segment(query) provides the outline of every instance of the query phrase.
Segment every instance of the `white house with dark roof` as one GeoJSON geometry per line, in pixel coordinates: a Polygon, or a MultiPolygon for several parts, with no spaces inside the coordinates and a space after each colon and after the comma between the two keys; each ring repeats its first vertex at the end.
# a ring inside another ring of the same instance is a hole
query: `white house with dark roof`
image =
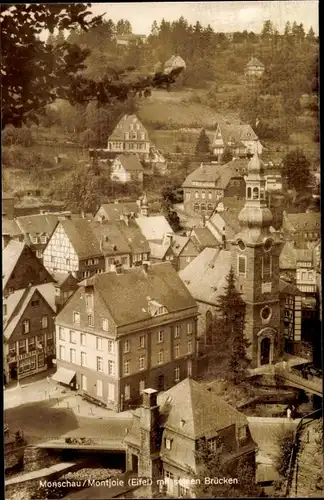
{"type": "Polygon", "coordinates": [[[140,200],[132,202],[122,202],[116,201],[112,203],[106,203],[102,204],[96,213],[94,219],[98,221],[105,221],[103,220],[112,221],[119,221],[124,216],[128,214],[134,218],[139,214],[140,210],[140,200]]]}
{"type": "Polygon", "coordinates": [[[245,157],[249,154],[262,154],[263,147],[255,132],[249,124],[222,124],[218,123],[216,130],[211,146],[213,155],[220,158],[226,150],[229,150],[232,154],[234,158],[240,158],[245,157]]]}
{"type": "Polygon", "coordinates": [[[107,147],[108,151],[120,153],[135,153],[148,159],[150,150],[150,142],[147,131],[135,114],[130,115],[124,115],[120,120],[112,133],[109,137],[107,147]]]}
{"type": "Polygon", "coordinates": [[[120,154],[112,161],[111,168],[111,180],[123,183],[132,182],[136,182],[143,183],[143,176],[144,170],[142,165],[137,155],[135,154],[120,154]]]}
{"type": "Polygon", "coordinates": [[[252,57],[250,61],[246,64],[245,69],[245,75],[248,77],[260,77],[264,74],[265,67],[262,62],[260,62],[257,58],[253,57],[252,57]]]}
{"type": "Polygon", "coordinates": [[[182,58],[178,55],[172,55],[165,63],[163,72],[166,74],[170,73],[173,69],[180,68],[184,70],[186,69],[186,63],[183,58],[182,58]]]}

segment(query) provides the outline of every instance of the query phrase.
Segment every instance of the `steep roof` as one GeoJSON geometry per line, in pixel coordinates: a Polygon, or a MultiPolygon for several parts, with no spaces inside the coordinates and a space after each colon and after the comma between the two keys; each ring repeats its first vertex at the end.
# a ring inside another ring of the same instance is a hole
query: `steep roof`
{"type": "Polygon", "coordinates": [[[121,154],[116,157],[121,163],[124,168],[127,172],[138,171],[144,172],[142,171],[144,171],[143,167],[136,154],[121,154]]]}
{"type": "MultiPolygon", "coordinates": [[[[196,169],[188,175],[182,185],[183,187],[192,188],[197,187],[194,182],[205,182],[212,183],[214,188],[221,189],[225,189],[229,183],[232,178],[242,177],[242,175],[239,170],[239,166],[242,162],[237,161],[233,161],[229,163],[224,165],[210,164],[204,164],[196,169]]],[[[198,187],[202,188],[205,187],[201,185],[198,187]]],[[[208,186],[205,188],[208,189],[208,186]]]]}
{"type": "Polygon", "coordinates": [[[120,216],[129,213],[134,213],[135,215],[139,213],[140,209],[139,205],[135,202],[119,202],[117,203],[112,203],[102,204],[99,210],[101,209],[105,211],[107,215],[106,215],[108,220],[116,221],[120,220],[120,216]]]}
{"type": "Polygon", "coordinates": [[[47,215],[39,214],[34,215],[30,215],[17,217],[15,220],[21,230],[25,234],[44,234],[51,235],[53,232],[58,221],[59,215],[53,215],[45,214],[47,215]]]}
{"type": "Polygon", "coordinates": [[[203,248],[210,247],[210,248],[217,247],[219,244],[218,240],[215,237],[212,233],[207,227],[202,227],[204,228],[195,228],[191,237],[195,241],[196,245],[203,248]]]}
{"type": "Polygon", "coordinates": [[[153,241],[149,241],[150,250],[150,254],[151,258],[162,260],[165,256],[170,247],[170,243],[164,243],[163,241],[158,243],[153,241]]]}
{"type": "Polygon", "coordinates": [[[195,440],[215,433],[232,425],[240,426],[248,424],[246,417],[226,402],[212,392],[208,391],[206,387],[190,378],[187,378],[176,385],[164,393],[158,395],[158,403],[160,406],[160,412],[165,417],[164,428],[172,430],[195,440]]]}
{"type": "Polygon", "coordinates": [[[2,266],[3,286],[3,290],[7,284],[14,269],[25,247],[25,243],[16,241],[12,239],[4,249],[2,257],[2,266]]]}
{"type": "Polygon", "coordinates": [[[264,69],[264,65],[257,59],[258,58],[252,57],[250,61],[247,63],[246,68],[248,67],[255,66],[259,67],[264,69]]]}
{"type": "Polygon", "coordinates": [[[289,283],[282,279],[279,279],[279,292],[283,294],[296,295],[301,295],[301,293],[297,287],[297,286],[291,283],[289,283]]]}
{"type": "Polygon", "coordinates": [[[91,223],[85,219],[81,218],[71,220],[67,219],[60,222],[65,232],[68,237],[70,242],[74,249],[80,259],[102,255],[102,252],[100,248],[100,243],[96,235],[93,227],[91,223]]]}
{"type": "MultiPolygon", "coordinates": [[[[252,128],[249,124],[218,124],[221,134],[223,140],[225,145],[231,143],[238,143],[242,141],[249,141],[253,140],[255,141],[259,139],[256,134],[252,128]]],[[[215,132],[214,140],[213,141],[213,145],[217,145],[216,141],[219,140],[215,132]]]]}
{"type": "Polygon", "coordinates": [[[164,216],[160,215],[146,217],[141,215],[135,219],[136,224],[138,225],[142,232],[145,237],[148,241],[161,240],[163,239],[165,234],[169,233],[173,234],[173,231],[170,225],[164,216]]]}
{"type": "MultiPolygon", "coordinates": [[[[113,140],[125,141],[124,133],[133,131],[138,132],[143,132],[147,134],[147,131],[135,114],[125,115],[121,118],[108,140],[110,141],[113,140]],[[132,130],[131,125],[134,126],[134,125],[139,126],[140,129],[132,130]]],[[[145,141],[149,140],[148,139],[146,134],[146,136],[145,141]]],[[[129,139],[132,140],[134,143],[134,139],[129,139]]],[[[139,138],[135,140],[140,140],[139,138]]]]}
{"type": "Polygon", "coordinates": [[[318,231],[321,226],[321,216],[320,212],[294,213],[296,214],[290,213],[286,213],[285,211],[284,216],[284,221],[286,220],[288,222],[287,229],[288,231],[290,229],[289,224],[291,224],[292,228],[296,231],[303,231],[307,232],[312,231],[318,231]]]}
{"type": "Polygon", "coordinates": [[[130,218],[128,221],[122,220],[111,222],[109,221],[101,223],[94,220],[91,224],[94,232],[99,242],[99,247],[101,239],[101,251],[104,255],[115,251],[118,253],[149,253],[150,248],[148,243],[135,221],[130,218]]]}
{"type": "Polygon", "coordinates": [[[226,238],[230,240],[235,237],[235,235],[239,232],[241,228],[239,223],[237,219],[237,215],[232,213],[228,211],[215,212],[211,217],[210,217],[206,223],[207,227],[213,227],[220,234],[220,238],[224,233],[226,238]],[[223,229],[225,226],[225,234],[223,229]]]}
{"type": "Polygon", "coordinates": [[[284,245],[281,251],[279,258],[279,268],[282,269],[288,269],[295,270],[296,268],[296,250],[294,247],[292,242],[287,241],[284,245]]]}
{"type": "Polygon", "coordinates": [[[11,335],[16,327],[36,290],[39,292],[54,312],[56,311],[55,298],[55,283],[48,283],[44,284],[30,287],[24,290],[19,290],[10,295],[7,300],[9,303],[10,313],[10,317],[8,310],[7,322],[3,333],[5,338],[9,340],[11,335]]]}
{"type": "Polygon", "coordinates": [[[188,266],[179,272],[179,276],[184,283],[195,300],[213,304],[217,304],[219,295],[223,294],[226,283],[226,279],[231,267],[232,256],[230,251],[212,248],[205,248],[188,266]]]}
{"type": "Polygon", "coordinates": [[[190,238],[186,236],[182,236],[174,234],[172,238],[172,244],[171,246],[173,251],[176,256],[179,256],[188,242],[189,242],[190,238]]]}
{"type": "Polygon", "coordinates": [[[15,220],[10,219],[2,218],[2,235],[8,235],[14,237],[14,236],[18,236],[23,234],[21,230],[17,224],[15,220]]]}
{"type": "Polygon", "coordinates": [[[172,55],[165,63],[164,68],[164,73],[169,73],[172,69],[177,68],[186,68],[186,64],[184,60],[180,56],[176,55],[172,55]]]}
{"type": "MultiPolygon", "coordinates": [[[[113,272],[96,275],[86,280],[88,286],[92,285],[101,298],[117,326],[125,326],[152,318],[149,309],[149,301],[153,300],[164,306],[170,313],[185,309],[196,307],[196,303],[179,277],[171,263],[158,263],[149,266],[146,273],[142,267],[136,267],[124,270],[120,275],[113,272]]],[[[65,316],[70,314],[70,309],[74,307],[73,296],[58,317],[65,316]]]]}

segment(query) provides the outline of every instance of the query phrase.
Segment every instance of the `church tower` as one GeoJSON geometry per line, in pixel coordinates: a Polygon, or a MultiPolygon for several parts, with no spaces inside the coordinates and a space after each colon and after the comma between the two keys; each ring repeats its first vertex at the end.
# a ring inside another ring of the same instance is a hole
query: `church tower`
{"type": "Polygon", "coordinates": [[[248,165],[248,174],[246,178],[246,198],[245,205],[238,217],[241,227],[240,231],[231,242],[232,263],[242,296],[246,303],[245,334],[251,344],[249,354],[252,360],[252,368],[274,362],[281,355],[283,339],[281,339],[280,324],[279,279],[279,257],[282,246],[282,241],[276,233],[270,230],[272,223],[272,214],[267,205],[265,188],[266,182],[264,174],[265,166],[256,153],[251,159],[248,165]]]}

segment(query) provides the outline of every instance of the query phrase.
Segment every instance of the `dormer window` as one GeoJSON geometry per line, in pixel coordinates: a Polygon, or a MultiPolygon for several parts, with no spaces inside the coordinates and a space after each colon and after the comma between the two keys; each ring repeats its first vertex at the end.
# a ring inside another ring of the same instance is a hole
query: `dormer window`
{"type": "Polygon", "coordinates": [[[239,441],[242,441],[246,439],[247,437],[247,426],[240,426],[238,429],[238,437],[239,441]]]}
{"type": "Polygon", "coordinates": [[[76,324],[80,324],[80,313],[76,312],[73,312],[73,323],[76,324]]]}
{"type": "Polygon", "coordinates": [[[91,294],[85,294],[85,298],[86,308],[89,309],[93,309],[93,295],[91,294]]]}

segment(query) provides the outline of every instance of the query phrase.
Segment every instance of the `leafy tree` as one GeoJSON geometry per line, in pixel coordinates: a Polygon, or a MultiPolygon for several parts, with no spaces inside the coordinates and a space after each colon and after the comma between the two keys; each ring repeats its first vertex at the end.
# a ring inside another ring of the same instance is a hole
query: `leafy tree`
{"type": "Polygon", "coordinates": [[[223,155],[221,157],[221,161],[226,164],[227,163],[233,160],[233,155],[230,149],[229,148],[225,148],[223,155]]]}
{"type": "Polygon", "coordinates": [[[289,188],[295,188],[297,192],[303,191],[308,184],[310,179],[310,162],[304,153],[302,149],[298,148],[293,151],[291,151],[283,158],[282,165],[282,174],[287,180],[289,188]]]}
{"type": "Polygon", "coordinates": [[[121,35],[128,35],[132,33],[132,27],[129,21],[127,20],[122,19],[118,21],[116,25],[116,34],[121,35]]]}
{"type": "Polygon", "coordinates": [[[96,147],[97,143],[97,141],[96,134],[90,129],[86,129],[86,130],[82,132],[79,136],[79,142],[82,147],[87,148],[92,148],[96,147]]]}
{"type": "Polygon", "coordinates": [[[276,457],[275,461],[275,465],[278,472],[281,477],[285,478],[288,471],[289,463],[292,451],[294,444],[294,429],[288,428],[279,433],[276,437],[279,445],[279,452],[276,457]]]}
{"type": "Polygon", "coordinates": [[[199,135],[197,142],[195,151],[196,155],[208,155],[210,152],[210,140],[205,130],[206,129],[202,129],[199,135]]]}
{"type": "Polygon", "coordinates": [[[7,126],[4,130],[2,134],[2,142],[3,146],[14,146],[12,145],[28,147],[34,145],[34,138],[31,129],[24,127],[20,129],[16,129],[16,128],[12,126],[7,126]]]}
{"type": "Polygon", "coordinates": [[[210,370],[219,375],[223,378],[238,385],[245,378],[247,369],[249,367],[250,361],[247,355],[247,350],[250,345],[249,341],[246,339],[244,330],[246,305],[236,287],[236,280],[233,268],[231,268],[226,279],[226,284],[224,294],[219,296],[217,308],[218,313],[208,333],[207,346],[210,364],[209,362],[210,370]]]}

